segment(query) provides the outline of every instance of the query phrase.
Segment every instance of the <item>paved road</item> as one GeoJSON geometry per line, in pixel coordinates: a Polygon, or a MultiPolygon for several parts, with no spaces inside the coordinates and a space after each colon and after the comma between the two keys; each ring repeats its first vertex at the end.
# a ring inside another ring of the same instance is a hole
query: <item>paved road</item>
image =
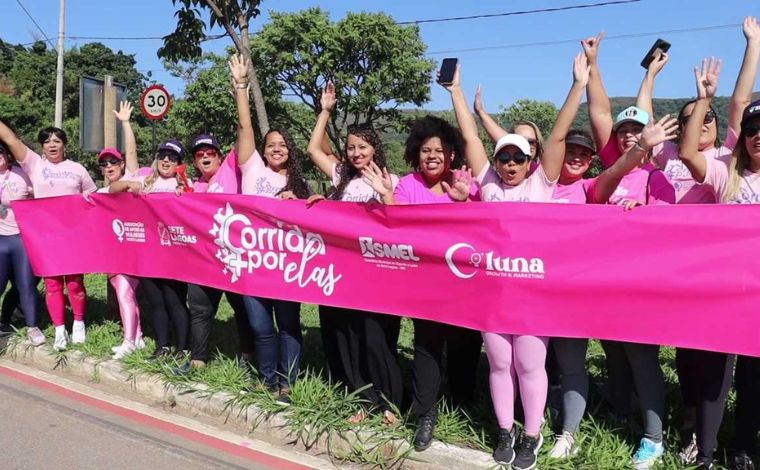
{"type": "Polygon", "coordinates": [[[51,379],[41,380],[26,373],[41,377],[46,375],[0,365],[0,469],[174,469],[178,470],[213,469],[300,469],[309,467],[292,461],[244,447],[229,441],[196,431],[193,427],[178,425],[161,418],[160,411],[140,413],[140,403],[132,407],[122,398],[109,402],[105,397],[87,393],[87,388],[71,389],[54,384],[51,379]]]}

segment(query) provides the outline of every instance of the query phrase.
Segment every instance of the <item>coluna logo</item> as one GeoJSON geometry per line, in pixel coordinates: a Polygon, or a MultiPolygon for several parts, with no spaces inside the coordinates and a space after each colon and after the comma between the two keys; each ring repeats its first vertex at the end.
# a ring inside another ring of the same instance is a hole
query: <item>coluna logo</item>
{"type": "Polygon", "coordinates": [[[507,257],[496,256],[492,250],[485,253],[477,251],[471,244],[462,242],[453,245],[446,251],[445,256],[446,263],[454,275],[461,279],[469,279],[475,276],[482,267],[488,276],[527,278],[543,279],[545,272],[544,263],[541,258],[507,257]],[[458,264],[454,258],[462,259],[463,257],[467,258],[466,267],[461,260],[458,264]]]}

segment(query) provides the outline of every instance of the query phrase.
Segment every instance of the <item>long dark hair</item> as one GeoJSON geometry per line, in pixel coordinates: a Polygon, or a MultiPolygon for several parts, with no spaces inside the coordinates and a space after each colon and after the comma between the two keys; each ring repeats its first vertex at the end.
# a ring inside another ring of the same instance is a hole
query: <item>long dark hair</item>
{"type": "Polygon", "coordinates": [[[424,142],[433,137],[438,137],[441,141],[445,152],[453,152],[454,156],[451,163],[451,169],[459,169],[464,163],[464,147],[463,140],[460,130],[445,120],[431,115],[427,115],[412,122],[410,128],[410,132],[405,144],[404,160],[415,170],[419,171],[420,150],[424,142]]]}
{"type": "MultiPolygon", "coordinates": [[[[386,158],[381,140],[378,134],[370,124],[364,123],[365,124],[352,125],[348,126],[347,133],[358,137],[368,143],[373,147],[374,151],[373,161],[378,167],[382,168],[386,167],[386,158]]],[[[350,162],[347,157],[347,151],[346,149],[348,140],[346,140],[346,147],[344,147],[343,163],[339,164],[339,172],[340,182],[337,187],[328,192],[326,198],[334,200],[341,200],[345,189],[352,179],[359,176],[359,172],[350,162]]]]}
{"type": "MultiPolygon", "coordinates": [[[[263,139],[265,149],[267,139],[270,134],[279,133],[283,139],[288,150],[288,158],[286,162],[287,181],[286,185],[278,194],[287,191],[291,191],[298,199],[307,199],[310,195],[310,190],[303,174],[302,163],[303,155],[297,147],[291,135],[285,129],[274,127],[269,130],[265,135],[263,139]]],[[[262,156],[264,153],[264,149],[262,149],[262,156]]],[[[265,163],[267,158],[264,158],[265,163]]]]}

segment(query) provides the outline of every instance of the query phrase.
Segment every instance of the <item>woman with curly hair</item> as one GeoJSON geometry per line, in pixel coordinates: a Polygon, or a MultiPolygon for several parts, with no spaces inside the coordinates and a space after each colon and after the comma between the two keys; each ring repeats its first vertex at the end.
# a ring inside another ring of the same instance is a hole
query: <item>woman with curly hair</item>
{"type": "MultiPolygon", "coordinates": [[[[385,424],[393,424],[397,419],[393,409],[401,405],[403,387],[397,355],[397,343],[400,327],[400,318],[356,310],[320,307],[320,321],[323,340],[332,379],[341,382],[351,390],[362,390],[362,396],[371,403],[372,409],[381,412],[385,424]],[[372,387],[363,387],[371,383],[372,387]]],[[[372,164],[384,169],[386,163],[382,143],[377,133],[368,125],[349,126],[343,162],[331,152],[325,141],[325,131],[328,120],[337,102],[334,84],[329,82],[323,91],[321,99],[321,111],[311,137],[308,150],[311,159],[320,170],[332,180],[333,188],[327,195],[328,199],[347,202],[365,202],[381,199],[376,191],[362,176],[362,170],[372,164]]],[[[367,411],[362,409],[348,420],[354,423],[362,421],[368,416],[367,411]]],[[[390,184],[394,186],[399,181],[397,176],[389,175],[390,184]]]]}
{"type": "MultiPolygon", "coordinates": [[[[263,160],[257,149],[252,124],[247,91],[248,85],[248,65],[246,59],[233,56],[229,64],[233,79],[239,122],[236,150],[239,166],[242,173],[241,193],[245,194],[285,199],[303,199],[309,196],[308,186],[302,175],[300,156],[289,133],[279,129],[273,129],[265,135],[263,160]]],[[[277,404],[290,405],[291,388],[298,376],[302,343],[300,323],[300,302],[245,296],[244,301],[249,321],[254,333],[258,369],[267,388],[276,396],[277,404]],[[277,334],[275,330],[275,321],[277,325],[277,334]]]]}

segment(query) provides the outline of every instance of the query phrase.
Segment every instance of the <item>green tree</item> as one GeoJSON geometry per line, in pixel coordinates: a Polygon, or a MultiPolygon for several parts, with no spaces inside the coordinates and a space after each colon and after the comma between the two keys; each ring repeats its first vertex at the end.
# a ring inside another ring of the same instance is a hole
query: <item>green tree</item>
{"type": "Polygon", "coordinates": [[[262,0],[172,0],[173,5],[181,7],[175,14],[177,21],[175,31],[164,37],[164,45],[157,50],[158,57],[174,62],[202,57],[201,43],[210,38],[205,34],[206,24],[201,17],[201,9],[206,10],[209,15],[209,29],[220,26],[232,40],[238,52],[249,60],[249,77],[259,128],[262,133],[266,133],[269,128],[268,117],[256,69],[251,60],[249,37],[249,22],[260,13],[259,6],[262,0]]]}
{"type": "Polygon", "coordinates": [[[517,122],[526,120],[535,123],[545,136],[549,135],[553,127],[558,115],[558,109],[553,103],[545,101],[538,101],[530,99],[521,99],[505,109],[502,106],[502,110],[499,115],[498,120],[503,127],[508,128],[512,126],[517,122]]]}
{"type": "Polygon", "coordinates": [[[283,91],[312,111],[312,118],[308,121],[289,120],[288,124],[293,132],[307,136],[310,132],[314,114],[318,113],[322,86],[330,79],[334,81],[338,98],[338,107],[328,127],[328,133],[334,146],[341,148],[340,137],[348,124],[368,121],[382,130],[403,124],[399,106],[411,103],[420,106],[430,99],[430,77],[435,64],[424,57],[426,47],[419,35],[419,27],[398,25],[390,16],[380,13],[350,13],[339,22],[331,22],[328,14],[317,7],[294,13],[270,13],[271,21],[251,41],[251,52],[265,87],[283,91]]]}

